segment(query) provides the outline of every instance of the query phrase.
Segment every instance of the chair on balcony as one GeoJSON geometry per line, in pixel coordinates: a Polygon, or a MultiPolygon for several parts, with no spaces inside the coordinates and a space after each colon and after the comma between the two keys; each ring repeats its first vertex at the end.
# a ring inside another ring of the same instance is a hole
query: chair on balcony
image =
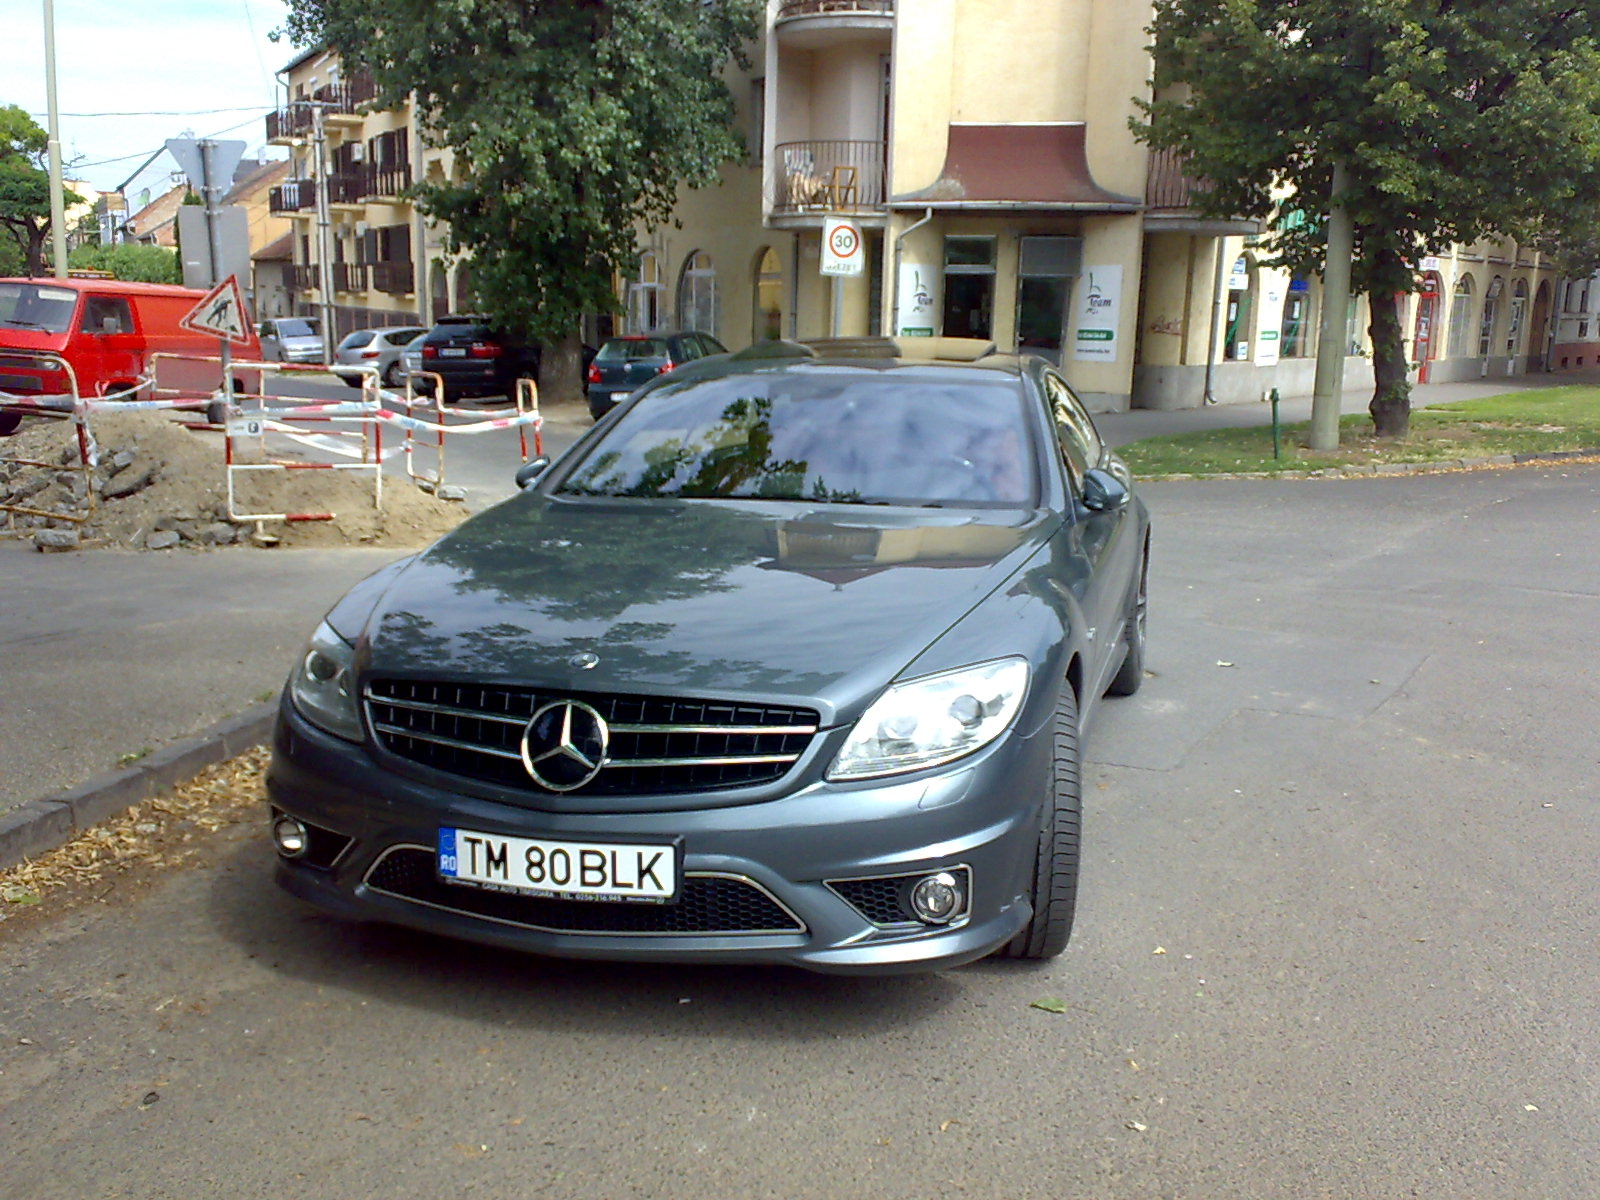
{"type": "Polygon", "coordinates": [[[824,206],[829,200],[829,181],[816,173],[815,157],[810,150],[794,148],[784,150],[784,170],[788,204],[797,209],[801,209],[824,206]]]}
{"type": "Polygon", "coordinates": [[[831,206],[836,212],[855,208],[858,204],[857,179],[857,168],[853,166],[837,165],[832,168],[828,190],[831,206]]]}

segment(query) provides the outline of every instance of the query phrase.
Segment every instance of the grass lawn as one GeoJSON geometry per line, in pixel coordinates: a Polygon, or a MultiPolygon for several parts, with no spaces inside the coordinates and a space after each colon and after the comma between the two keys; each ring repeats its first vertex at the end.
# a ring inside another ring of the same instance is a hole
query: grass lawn
{"type": "Polygon", "coordinates": [[[1314,452],[1307,448],[1309,422],[1282,425],[1280,458],[1274,459],[1271,426],[1221,429],[1209,432],[1145,439],[1119,448],[1118,453],[1139,476],[1297,471],[1393,463],[1425,463],[1560,451],[1600,449],[1600,389],[1583,385],[1526,390],[1412,410],[1409,435],[1403,440],[1381,441],[1375,438],[1370,417],[1352,415],[1341,418],[1340,445],[1336,451],[1314,452]]]}

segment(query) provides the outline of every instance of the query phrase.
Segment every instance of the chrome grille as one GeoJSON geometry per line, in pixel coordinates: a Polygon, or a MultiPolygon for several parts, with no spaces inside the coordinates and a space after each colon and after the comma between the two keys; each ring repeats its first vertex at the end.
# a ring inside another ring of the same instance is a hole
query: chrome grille
{"type": "Polygon", "coordinates": [[[376,679],[368,682],[365,698],[369,723],[382,749],[417,764],[465,778],[527,791],[544,791],[529,776],[521,760],[521,736],[535,710],[555,700],[578,700],[596,709],[606,721],[611,736],[604,767],[595,779],[578,790],[583,794],[614,795],[700,791],[765,783],[782,777],[803,752],[818,729],[818,713],[798,708],[639,696],[542,692],[534,689],[435,681],[376,679]]]}
{"type": "Polygon", "coordinates": [[[640,935],[799,934],[807,931],[804,923],[760,886],[740,876],[686,873],[678,901],[666,904],[571,900],[488,891],[447,883],[438,878],[434,852],[420,847],[402,846],[388,849],[367,873],[366,884],[373,890],[438,909],[470,915],[505,924],[555,933],[640,935]]]}

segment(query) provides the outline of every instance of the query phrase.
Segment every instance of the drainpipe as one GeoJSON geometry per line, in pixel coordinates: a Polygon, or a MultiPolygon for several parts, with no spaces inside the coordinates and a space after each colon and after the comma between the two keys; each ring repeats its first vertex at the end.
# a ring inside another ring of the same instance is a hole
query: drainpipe
{"type": "Polygon", "coordinates": [[[1210,406],[1216,403],[1213,387],[1213,376],[1222,306],[1222,288],[1226,238],[1220,235],[1216,240],[1216,258],[1213,281],[1210,325],[1204,377],[1203,403],[1210,406]]]}
{"type": "Polygon", "coordinates": [[[927,207],[923,217],[900,232],[894,240],[892,288],[893,292],[889,337],[897,336],[898,326],[899,294],[899,274],[903,252],[903,242],[912,233],[933,219],[933,208],[927,207]]]}

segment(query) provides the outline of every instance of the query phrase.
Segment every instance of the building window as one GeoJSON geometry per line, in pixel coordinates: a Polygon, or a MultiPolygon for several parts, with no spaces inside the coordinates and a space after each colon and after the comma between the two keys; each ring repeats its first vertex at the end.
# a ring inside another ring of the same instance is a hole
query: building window
{"type": "Polygon", "coordinates": [[[1224,317],[1224,359],[1230,361],[1247,361],[1250,357],[1251,319],[1255,286],[1255,273],[1247,256],[1241,255],[1235,261],[1229,275],[1227,298],[1224,317]]]}
{"type": "Polygon", "coordinates": [[[1473,292],[1473,282],[1471,274],[1464,274],[1457,282],[1452,295],[1449,320],[1448,353],[1451,358],[1465,358],[1470,353],[1468,344],[1473,292]]]}
{"type": "Polygon", "coordinates": [[[1081,239],[1072,237],[1024,237],[1020,239],[1017,311],[1018,348],[1039,354],[1057,365],[1060,359],[1067,303],[1073,280],[1081,271],[1081,239]]]}
{"type": "Polygon", "coordinates": [[[638,277],[628,283],[627,313],[630,332],[644,333],[653,331],[661,327],[661,303],[663,286],[661,280],[659,260],[655,253],[647,251],[640,255],[638,277]]]}
{"type": "Polygon", "coordinates": [[[1510,305],[1505,350],[1506,357],[1515,357],[1520,351],[1521,334],[1527,306],[1527,286],[1525,281],[1518,280],[1514,286],[1513,294],[1510,305]]]}
{"type": "Polygon", "coordinates": [[[992,237],[946,237],[945,242],[945,278],[943,324],[942,331],[945,336],[986,339],[992,338],[993,309],[996,268],[996,239],[992,237]]]}
{"type": "Polygon", "coordinates": [[[710,256],[704,252],[696,251],[687,259],[679,284],[677,302],[678,321],[681,327],[719,336],[720,314],[715,271],[710,256]]]}
{"type": "Polygon", "coordinates": [[[1493,334],[1497,314],[1498,298],[1503,288],[1503,277],[1496,275],[1486,291],[1480,321],[1477,353],[1479,357],[1486,358],[1492,354],[1493,334]]]}
{"type": "Polygon", "coordinates": [[[1353,295],[1348,299],[1346,319],[1347,355],[1353,356],[1360,355],[1364,352],[1363,330],[1361,324],[1360,297],[1353,295]]]}
{"type": "Polygon", "coordinates": [[[775,250],[769,247],[764,249],[757,262],[754,281],[752,341],[758,341],[781,338],[783,276],[780,258],[775,250]]]}
{"type": "Polygon", "coordinates": [[[1310,344],[1311,312],[1309,285],[1306,280],[1294,278],[1290,282],[1285,302],[1280,332],[1280,356],[1285,357],[1305,357],[1310,344]]]}

